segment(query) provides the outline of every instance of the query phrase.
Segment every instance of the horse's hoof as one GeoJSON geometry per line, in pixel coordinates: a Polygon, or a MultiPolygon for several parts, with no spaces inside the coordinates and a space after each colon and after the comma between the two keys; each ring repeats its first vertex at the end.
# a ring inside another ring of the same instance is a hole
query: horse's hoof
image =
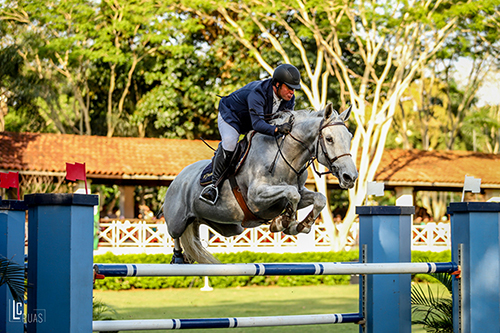
{"type": "Polygon", "coordinates": [[[185,264],[187,263],[185,259],[183,253],[182,255],[182,251],[178,251],[174,250],[170,264],[185,264]]]}
{"type": "Polygon", "coordinates": [[[297,228],[298,233],[303,233],[308,234],[311,230],[312,224],[307,223],[303,222],[302,222],[298,224],[296,230],[297,228]]]}

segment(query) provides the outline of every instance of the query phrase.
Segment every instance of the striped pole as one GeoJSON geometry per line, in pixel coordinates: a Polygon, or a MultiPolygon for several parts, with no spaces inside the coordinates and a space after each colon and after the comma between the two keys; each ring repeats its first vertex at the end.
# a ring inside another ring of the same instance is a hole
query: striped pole
{"type": "Polygon", "coordinates": [[[93,331],[120,331],[143,330],[159,330],[182,329],[232,328],[252,327],[275,326],[308,325],[347,323],[357,323],[364,319],[357,313],[349,313],[345,314],[330,314],[308,315],[285,316],[253,317],[227,318],[191,319],[175,319],[153,320],[127,320],[93,321],[93,331]]]}
{"type": "Polygon", "coordinates": [[[458,265],[452,262],[444,263],[339,263],[324,262],[326,263],[290,263],[234,264],[207,264],[185,265],[157,264],[94,264],[94,268],[97,273],[107,277],[130,276],[142,277],[147,276],[248,276],[270,275],[274,276],[283,275],[337,275],[360,274],[406,274],[429,273],[450,273],[458,270],[458,265]]]}

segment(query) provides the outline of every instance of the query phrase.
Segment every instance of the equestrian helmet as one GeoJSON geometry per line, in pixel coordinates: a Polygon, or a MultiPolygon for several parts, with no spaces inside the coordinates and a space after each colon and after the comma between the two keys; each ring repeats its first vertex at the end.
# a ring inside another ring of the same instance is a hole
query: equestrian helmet
{"type": "Polygon", "coordinates": [[[300,81],[301,77],[299,70],[294,66],[290,64],[283,64],[278,66],[275,70],[273,74],[273,78],[274,82],[278,82],[286,84],[290,88],[296,89],[301,89],[300,81]]]}

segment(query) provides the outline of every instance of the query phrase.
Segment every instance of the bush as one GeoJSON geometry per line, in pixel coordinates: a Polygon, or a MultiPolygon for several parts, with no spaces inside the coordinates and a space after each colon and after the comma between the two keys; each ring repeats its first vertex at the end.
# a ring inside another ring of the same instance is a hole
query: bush
{"type": "MultiPolygon", "coordinates": [[[[237,253],[223,253],[215,255],[223,263],[264,263],[299,262],[357,262],[359,255],[357,251],[341,252],[312,252],[279,254],[273,253],[259,253],[246,251],[237,253]]],[[[210,285],[215,288],[253,286],[289,286],[349,284],[350,275],[337,275],[329,276],[232,276],[210,277],[210,285]]],[[[152,289],[175,288],[200,288],[205,284],[202,276],[195,277],[109,277],[102,280],[96,280],[94,288],[103,290],[152,289]]],[[[94,263],[170,263],[172,255],[162,254],[140,254],[118,255],[108,254],[94,256],[94,263]]],[[[450,251],[440,252],[441,253],[412,251],[413,262],[445,262],[450,261],[451,255],[450,251]]],[[[420,281],[432,279],[423,274],[417,274],[414,279],[420,281]]]]}

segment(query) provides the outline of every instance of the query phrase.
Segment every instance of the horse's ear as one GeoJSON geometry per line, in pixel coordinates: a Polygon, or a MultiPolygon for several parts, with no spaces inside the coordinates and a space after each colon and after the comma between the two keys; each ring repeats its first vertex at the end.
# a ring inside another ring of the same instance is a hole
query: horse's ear
{"type": "Polygon", "coordinates": [[[343,122],[346,122],[350,116],[352,108],[352,105],[350,105],[340,116],[343,122]]]}
{"type": "Polygon", "coordinates": [[[338,115],[338,112],[334,109],[333,108],[332,103],[328,103],[325,109],[324,114],[324,118],[325,120],[329,120],[333,115],[338,115]]]}

